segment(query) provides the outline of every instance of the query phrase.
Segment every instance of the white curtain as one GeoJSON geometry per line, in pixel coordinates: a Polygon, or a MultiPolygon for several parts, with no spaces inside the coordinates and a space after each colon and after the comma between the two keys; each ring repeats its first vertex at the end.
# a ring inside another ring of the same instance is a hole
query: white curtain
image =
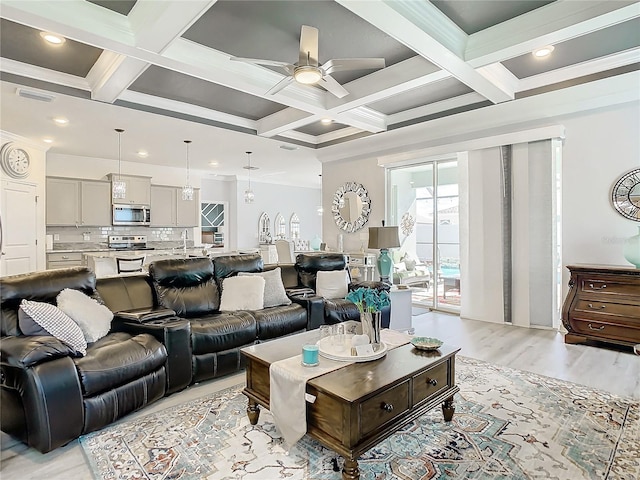
{"type": "Polygon", "coordinates": [[[513,145],[511,169],[511,218],[504,218],[502,205],[503,181],[500,147],[472,151],[459,154],[460,188],[461,280],[461,317],[497,323],[508,321],[504,316],[505,302],[511,301],[512,323],[518,325],[551,327],[557,324],[558,310],[557,267],[559,263],[556,232],[556,160],[556,143],[553,139],[513,145]],[[511,265],[504,265],[503,222],[511,222],[511,265]],[[511,298],[505,298],[503,279],[507,269],[512,269],[511,298]]]}

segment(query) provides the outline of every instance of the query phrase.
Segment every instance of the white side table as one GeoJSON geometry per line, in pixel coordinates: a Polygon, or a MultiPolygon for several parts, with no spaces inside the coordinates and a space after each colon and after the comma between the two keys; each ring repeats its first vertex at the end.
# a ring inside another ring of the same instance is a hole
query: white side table
{"type": "Polygon", "coordinates": [[[390,319],[390,329],[401,331],[412,329],[412,292],[410,288],[402,289],[392,286],[389,293],[390,295],[391,306],[390,319]]]}

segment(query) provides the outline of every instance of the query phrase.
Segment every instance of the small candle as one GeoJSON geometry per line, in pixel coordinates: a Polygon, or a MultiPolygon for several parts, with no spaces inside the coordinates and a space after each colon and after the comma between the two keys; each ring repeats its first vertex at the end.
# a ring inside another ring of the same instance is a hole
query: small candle
{"type": "Polygon", "coordinates": [[[318,345],[312,344],[304,344],[302,350],[302,363],[307,366],[313,366],[318,364],[318,353],[319,349],[318,345]]]}

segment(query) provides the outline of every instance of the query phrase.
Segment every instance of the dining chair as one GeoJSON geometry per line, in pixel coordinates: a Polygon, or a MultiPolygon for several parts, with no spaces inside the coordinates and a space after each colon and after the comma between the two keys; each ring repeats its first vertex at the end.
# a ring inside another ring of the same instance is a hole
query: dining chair
{"type": "Polygon", "coordinates": [[[145,256],[141,257],[116,257],[116,262],[117,270],[118,274],[123,273],[143,272],[143,265],[145,260],[145,256]]]}
{"type": "Polygon", "coordinates": [[[287,240],[276,240],[275,242],[276,250],[278,258],[278,263],[294,263],[293,247],[293,243],[287,240]]]}

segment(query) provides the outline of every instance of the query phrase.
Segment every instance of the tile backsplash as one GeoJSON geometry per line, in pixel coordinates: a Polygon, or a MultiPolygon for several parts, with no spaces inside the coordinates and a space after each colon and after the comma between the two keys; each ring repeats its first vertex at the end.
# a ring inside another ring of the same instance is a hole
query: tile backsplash
{"type": "MultiPolygon", "coordinates": [[[[152,244],[156,242],[167,242],[167,248],[174,247],[173,242],[180,246],[182,243],[181,235],[185,228],[170,227],[117,226],[95,227],[57,227],[49,226],[46,233],[54,236],[53,244],[56,249],[60,244],[79,243],[102,244],[107,245],[109,235],[146,235],[148,244],[152,244]]],[[[194,245],[193,232],[194,228],[186,228],[188,235],[188,245],[194,245]]]]}

